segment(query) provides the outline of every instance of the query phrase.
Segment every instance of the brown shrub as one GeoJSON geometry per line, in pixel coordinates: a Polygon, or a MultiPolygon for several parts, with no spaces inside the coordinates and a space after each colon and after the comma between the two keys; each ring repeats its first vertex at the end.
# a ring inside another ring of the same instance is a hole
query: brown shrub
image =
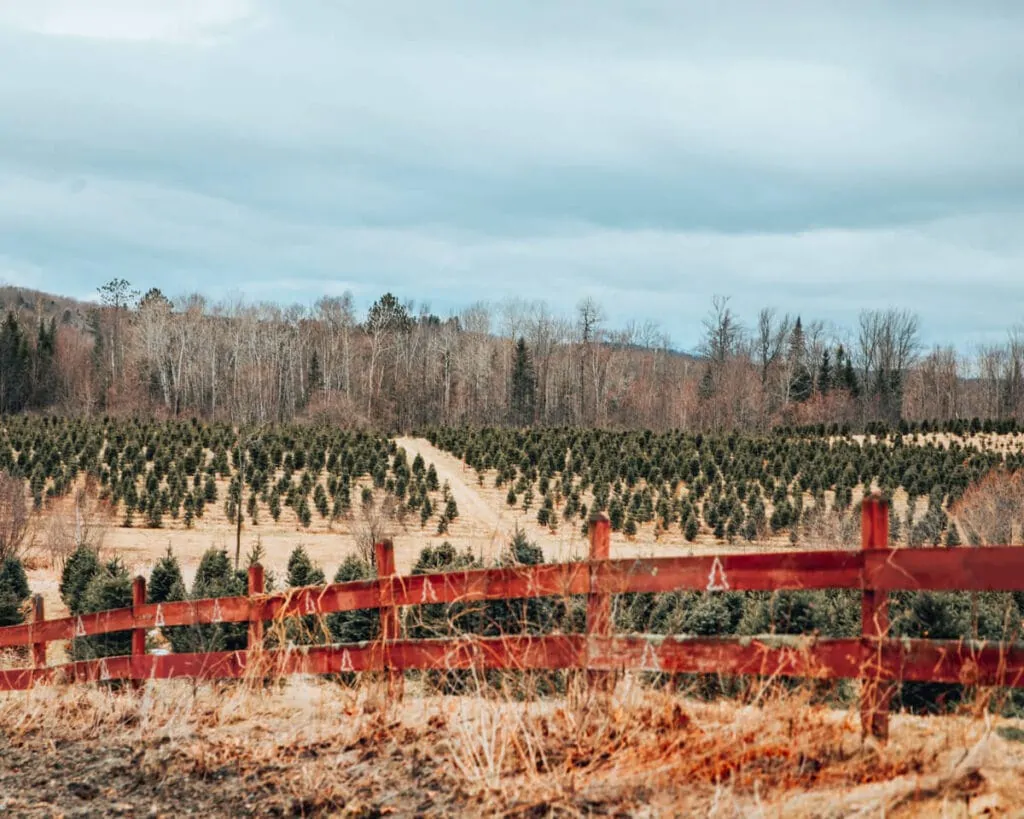
{"type": "Polygon", "coordinates": [[[994,469],[966,490],[962,497],[952,506],[951,513],[961,526],[966,541],[974,545],[1002,545],[1024,542],[1024,472],[1011,473],[1003,469],[994,469]]]}

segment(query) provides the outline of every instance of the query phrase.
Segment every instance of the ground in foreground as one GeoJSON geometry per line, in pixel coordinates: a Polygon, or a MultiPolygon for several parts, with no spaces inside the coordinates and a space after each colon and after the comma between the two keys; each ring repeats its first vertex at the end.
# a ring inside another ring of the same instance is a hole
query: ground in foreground
{"type": "Polygon", "coordinates": [[[1024,778],[1024,732],[1012,722],[979,716],[893,718],[893,739],[886,747],[861,741],[855,714],[811,705],[798,693],[744,705],[727,701],[708,703],[644,689],[627,680],[612,699],[566,698],[517,703],[499,698],[408,695],[401,704],[389,703],[373,682],[354,689],[318,680],[294,679],[268,689],[245,684],[194,687],[184,682],[152,683],[139,692],[80,687],[9,694],[0,699],[0,813],[13,816],[202,815],[447,816],[452,814],[530,816],[618,815],[623,816],[728,815],[843,816],[854,815],[1005,815],[1019,809],[1024,778]]]}

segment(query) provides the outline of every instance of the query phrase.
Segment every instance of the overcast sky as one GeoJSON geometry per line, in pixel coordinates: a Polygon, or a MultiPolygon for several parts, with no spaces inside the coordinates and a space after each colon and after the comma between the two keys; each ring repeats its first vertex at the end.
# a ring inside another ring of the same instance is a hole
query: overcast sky
{"type": "Polygon", "coordinates": [[[99,284],[120,275],[139,288],[304,303],[349,289],[363,308],[385,290],[426,303],[442,316],[477,299],[542,298],[566,313],[586,294],[602,302],[612,324],[653,318],[681,349],[694,346],[713,293],[726,295],[748,321],[765,304],[852,327],[860,307],[904,306],[919,313],[925,342],[946,341],[968,350],[1024,319],[1024,2],[777,2],[380,0],[0,0],[0,281],[90,298],[99,284]]]}

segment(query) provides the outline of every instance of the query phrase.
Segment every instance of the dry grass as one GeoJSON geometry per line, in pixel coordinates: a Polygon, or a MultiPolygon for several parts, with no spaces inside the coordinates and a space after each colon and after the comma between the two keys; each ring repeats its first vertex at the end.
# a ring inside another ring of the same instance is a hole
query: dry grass
{"type": "Polygon", "coordinates": [[[997,814],[1014,809],[1024,764],[1024,746],[999,736],[991,717],[893,718],[893,740],[885,747],[861,741],[856,714],[813,704],[808,692],[760,692],[758,706],[727,700],[708,703],[643,686],[628,676],[611,696],[591,698],[572,690],[568,697],[517,701],[495,696],[426,696],[411,689],[403,703],[388,701],[373,679],[353,689],[329,682],[302,678],[272,684],[190,685],[183,682],[152,682],[140,691],[86,687],[43,689],[0,697],[0,805],[10,815],[123,814],[429,816],[460,814],[526,816],[632,815],[976,815],[983,807],[997,814]]]}

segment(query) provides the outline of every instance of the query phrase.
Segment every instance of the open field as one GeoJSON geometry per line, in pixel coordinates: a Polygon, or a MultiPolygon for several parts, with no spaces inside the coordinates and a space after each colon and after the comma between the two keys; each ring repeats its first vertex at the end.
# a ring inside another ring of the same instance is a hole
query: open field
{"type": "MultiPolygon", "coordinates": [[[[362,491],[371,491],[378,509],[389,495],[366,476],[352,478],[353,509],[344,515],[324,517],[314,511],[306,525],[288,508],[274,521],[263,498],[258,501],[258,523],[244,515],[241,539],[242,558],[258,544],[263,551],[262,563],[282,578],[290,554],[300,544],[330,578],[345,556],[366,548],[371,533],[393,537],[398,572],[409,572],[424,547],[446,542],[484,562],[498,558],[518,528],[542,549],[546,559],[562,561],[585,556],[587,547],[578,516],[567,520],[556,507],[552,526],[536,522],[542,492],[529,510],[506,503],[507,480],[497,487],[498,470],[475,467],[422,437],[403,436],[393,440],[410,464],[418,457],[435,470],[439,486],[448,486],[460,512],[443,535],[437,533],[436,516],[423,523],[415,510],[371,524],[355,499],[362,491]]],[[[27,541],[30,586],[44,596],[50,615],[62,614],[65,609],[57,591],[61,552],[73,538],[76,525],[84,515],[91,539],[108,555],[118,555],[132,574],[147,574],[169,547],[179,559],[186,584],[190,584],[202,555],[213,546],[235,554],[236,524],[227,515],[224,500],[231,490],[231,469],[210,473],[218,500],[206,505],[204,513],[187,524],[181,515],[164,514],[159,528],[148,528],[138,514],[133,526],[125,527],[123,507],[92,499],[77,503],[73,493],[47,499],[41,512],[34,514],[27,541]]],[[[709,548],[719,552],[798,548],[857,548],[859,537],[856,516],[831,513],[836,504],[836,484],[825,481],[819,499],[828,514],[814,526],[805,524],[795,545],[789,528],[760,527],[755,540],[717,537],[707,520],[708,499],[698,509],[700,525],[690,541],[679,521],[669,525],[641,521],[633,535],[614,530],[611,540],[612,557],[694,554],[709,548]]],[[[980,433],[968,436],[925,434],[906,438],[904,448],[922,448],[931,453],[946,451],[952,446],[997,459],[1020,457],[1024,436],[980,433]]],[[[896,482],[891,501],[899,520],[907,515],[909,490],[896,482]]],[[[770,519],[778,499],[764,489],[764,516],[770,519]]],[[[874,436],[850,436],[855,447],[879,446],[874,436]]],[[[693,499],[693,482],[685,479],[674,497],[693,499]]],[[[851,506],[857,504],[864,490],[863,483],[849,485],[851,506]]],[[[817,507],[812,491],[802,492],[806,507],[817,507]]],[[[593,504],[593,486],[580,493],[582,502],[593,504]]],[[[280,467],[272,472],[271,482],[289,480],[280,467]]],[[[724,465],[721,472],[727,484],[734,479],[724,465]]],[[[918,517],[928,497],[917,498],[918,517]]],[[[880,445],[884,451],[892,447],[890,440],[880,445]]],[[[322,474],[314,483],[326,486],[322,474]]],[[[433,493],[435,508],[439,493],[433,493]]]]}
{"type": "MultiPolygon", "coordinates": [[[[595,702],[576,690],[522,701],[487,686],[460,696],[439,696],[412,673],[404,702],[389,702],[369,674],[355,690],[302,676],[271,685],[148,683],[140,693],[84,686],[0,697],[0,807],[13,815],[449,815],[456,813],[538,816],[557,815],[1004,815],[1015,809],[1024,769],[1024,722],[993,713],[986,698],[971,691],[948,717],[894,714],[889,745],[863,741],[848,693],[817,705],[815,691],[772,686],[711,702],[654,688],[638,676],[626,675],[612,699],[595,702]]],[[[886,442],[849,438],[822,449],[820,441],[651,440],[604,432],[606,444],[580,443],[586,460],[565,460],[565,473],[550,469],[552,455],[525,443],[498,435],[484,447],[472,442],[470,463],[427,437],[342,440],[364,465],[294,469],[292,452],[317,457],[311,445],[274,453],[264,471],[246,472],[245,496],[257,498],[242,524],[241,555],[260,545],[263,563],[282,584],[290,554],[300,544],[330,579],[343,560],[383,535],[394,539],[398,573],[409,573],[425,546],[447,542],[485,564],[499,559],[518,530],[553,562],[585,557],[584,510],[570,514],[566,504],[621,510],[636,532],[621,522],[611,536],[611,557],[859,547],[858,503],[867,485],[887,488],[898,521],[909,517],[907,532],[931,518],[942,521],[935,537],[947,538],[966,488],[992,468],[1021,458],[1020,436],[986,439],[982,447],[957,439],[886,442]],[[414,508],[386,515],[410,470],[434,508],[423,522],[414,508]],[[339,514],[301,515],[300,505],[320,492],[353,501],[339,514]],[[718,534],[715,522],[752,516],[760,503],[763,516],[752,537],[718,534]],[[804,511],[798,522],[775,523],[776,511],[797,503],[804,511]],[[447,496],[457,504],[458,515],[437,531],[447,496]],[[272,490],[289,499],[277,520],[270,514],[272,490]],[[551,497],[552,523],[539,523],[538,511],[551,497]],[[521,500],[526,487],[536,498],[526,510],[521,500]]],[[[60,569],[76,530],[107,557],[117,555],[130,573],[148,576],[170,546],[190,587],[202,558],[211,545],[234,554],[236,526],[230,507],[238,456],[216,439],[185,472],[198,491],[208,477],[216,500],[187,522],[171,499],[156,527],[148,527],[144,504],[176,490],[175,466],[188,460],[187,446],[169,458],[122,455],[119,466],[143,495],[132,527],[125,524],[125,478],[112,469],[99,483],[75,476],[70,491],[48,495],[31,519],[26,545],[30,590],[43,594],[49,618],[66,613],[59,591],[60,569]]],[[[846,597],[809,598],[810,607],[783,612],[737,595],[679,595],[661,612],[619,599],[614,616],[639,631],[739,634],[849,628],[846,597]]],[[[49,662],[66,660],[64,645],[52,643],[49,662]]],[[[49,461],[54,483],[70,473],[49,461]]]]}

